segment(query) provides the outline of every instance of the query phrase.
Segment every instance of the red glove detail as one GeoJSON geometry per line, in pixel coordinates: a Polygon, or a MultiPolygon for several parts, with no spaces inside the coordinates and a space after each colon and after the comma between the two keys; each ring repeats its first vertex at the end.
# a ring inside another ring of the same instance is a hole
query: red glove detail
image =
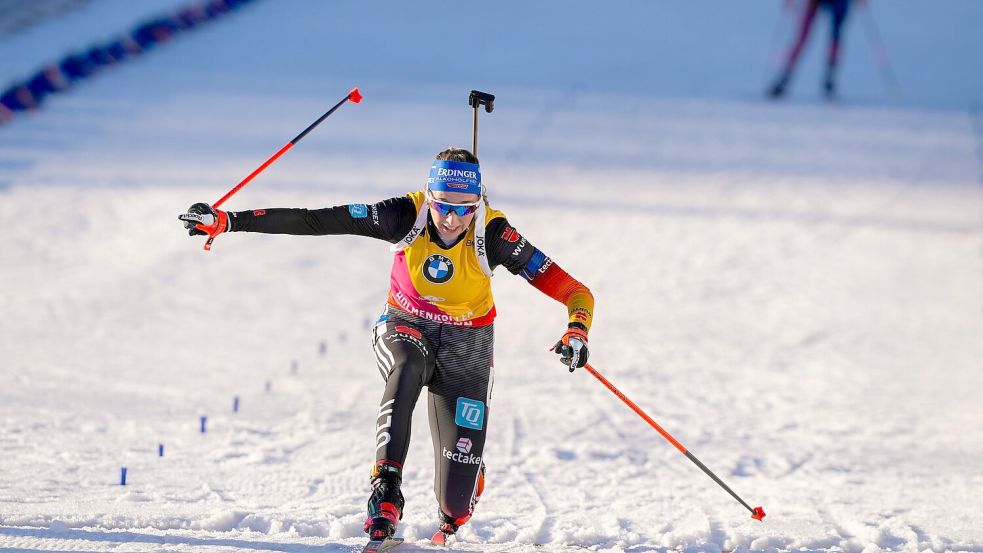
{"type": "Polygon", "coordinates": [[[559,343],[561,343],[564,345],[569,345],[569,341],[571,337],[579,338],[582,342],[587,343],[588,339],[588,335],[586,331],[582,329],[575,327],[569,327],[566,332],[561,338],[559,343]]]}
{"type": "Polygon", "coordinates": [[[206,225],[199,223],[195,225],[196,229],[203,231],[210,236],[214,236],[223,232],[227,229],[228,223],[228,217],[226,212],[212,208],[215,214],[214,221],[211,225],[206,225]]]}

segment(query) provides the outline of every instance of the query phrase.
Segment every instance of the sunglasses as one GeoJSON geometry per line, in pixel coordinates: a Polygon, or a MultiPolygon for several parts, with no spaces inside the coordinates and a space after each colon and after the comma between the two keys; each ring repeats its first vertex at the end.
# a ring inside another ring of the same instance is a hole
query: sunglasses
{"type": "Polygon", "coordinates": [[[460,217],[464,217],[476,211],[480,202],[480,200],[473,203],[463,204],[452,203],[439,200],[428,194],[430,203],[440,215],[445,217],[453,213],[460,217]]]}

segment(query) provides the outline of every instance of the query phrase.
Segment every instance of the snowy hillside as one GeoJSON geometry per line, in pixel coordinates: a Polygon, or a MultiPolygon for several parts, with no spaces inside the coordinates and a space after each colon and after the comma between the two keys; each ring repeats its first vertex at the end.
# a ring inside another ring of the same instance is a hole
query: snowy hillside
{"type": "MultiPolygon", "coordinates": [[[[388,198],[419,187],[435,151],[470,142],[469,89],[496,93],[496,112],[481,115],[481,158],[492,201],[529,239],[592,289],[598,305],[590,342],[592,364],[752,504],[769,513],[760,524],[586,372],[568,373],[546,349],[565,327],[565,309],[505,270],[496,275],[496,374],[487,448],[488,484],[475,515],[448,550],[511,553],[534,551],[983,551],[983,409],[978,396],[983,383],[983,122],[966,109],[983,98],[983,79],[966,68],[978,63],[983,6],[972,1],[871,3],[903,88],[901,97],[887,97],[864,41],[859,13],[849,29],[841,103],[818,101],[818,35],[788,101],[776,104],[759,99],[782,28],[778,3],[693,2],[497,3],[483,11],[452,4],[385,3],[378,8],[300,0],[260,3],[103,74],[0,129],[0,551],[342,552],[359,548],[381,383],[366,331],[384,304],[391,255],[385,243],[354,237],[219,236],[209,254],[175,220],[190,203],[215,200],[356,85],[366,100],[343,108],[228,203],[227,209],[324,206],[388,198]]],[[[163,0],[141,3],[98,1],[0,41],[0,78],[18,78],[46,60],[179,4],[163,0]]],[[[435,522],[432,449],[421,407],[406,470],[405,551],[428,549],[435,522]]]]}

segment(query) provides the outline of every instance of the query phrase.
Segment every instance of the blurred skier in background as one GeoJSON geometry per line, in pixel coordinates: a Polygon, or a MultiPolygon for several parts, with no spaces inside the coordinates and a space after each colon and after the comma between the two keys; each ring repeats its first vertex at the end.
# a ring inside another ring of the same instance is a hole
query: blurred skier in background
{"type": "MultiPolygon", "coordinates": [[[[836,73],[839,60],[841,47],[842,29],[853,2],[861,3],[867,0],[806,0],[799,25],[797,34],[789,51],[785,64],[768,92],[772,98],[780,98],[785,94],[799,57],[809,36],[816,14],[821,7],[830,14],[831,22],[831,32],[826,59],[826,67],[823,85],[825,95],[829,98],[834,98],[836,94],[836,73]]],[[[785,8],[790,10],[794,8],[794,0],[784,0],[785,8]]]]}
{"type": "MultiPolygon", "coordinates": [[[[588,356],[587,339],[594,307],[593,294],[512,227],[503,213],[489,206],[477,158],[467,149],[451,148],[437,154],[424,189],[369,205],[358,203],[322,209],[266,209],[227,213],[203,203],[195,204],[180,218],[192,236],[223,232],[251,232],[303,235],[360,235],[388,241],[394,254],[387,305],[373,332],[372,342],[381,374],[386,383],[375,427],[375,461],[371,474],[372,489],[364,528],[372,541],[383,541],[393,536],[404,509],[404,499],[400,489],[410,438],[412,412],[424,386],[428,387],[428,411],[435,462],[435,491],[439,506],[438,529],[432,540],[441,544],[470,518],[484,486],[485,464],[483,458],[493,380],[493,323],[496,313],[491,287],[492,269],[500,265],[567,307],[568,325],[553,350],[571,371],[586,364],[588,356]]],[[[339,260],[339,270],[344,270],[344,260],[339,260]]]]}

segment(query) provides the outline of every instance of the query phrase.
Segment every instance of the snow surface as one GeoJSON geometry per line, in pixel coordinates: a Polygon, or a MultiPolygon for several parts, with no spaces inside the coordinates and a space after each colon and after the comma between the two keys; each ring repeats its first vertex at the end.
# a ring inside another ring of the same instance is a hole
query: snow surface
{"type": "MultiPolygon", "coordinates": [[[[499,95],[494,114],[482,114],[481,154],[493,201],[526,236],[594,290],[598,308],[590,342],[593,365],[767,517],[760,524],[585,371],[569,375],[545,349],[565,326],[564,309],[505,271],[494,279],[498,308],[495,393],[490,414],[487,493],[450,551],[845,551],[983,551],[983,403],[983,200],[980,123],[966,108],[982,97],[980,76],[964,70],[979,60],[983,6],[975,2],[873,2],[906,95],[887,99],[855,24],[849,30],[843,103],[817,103],[817,80],[804,70],[789,101],[774,105],[757,100],[778,5],[723,2],[577,4],[504,2],[481,11],[449,3],[431,9],[389,2],[378,8],[302,1],[261,3],[104,74],[0,130],[0,534],[0,551],[348,551],[360,544],[380,384],[365,329],[383,305],[390,255],[385,244],[356,237],[220,236],[210,254],[183,233],[175,216],[194,201],[213,201],[357,84],[366,100],[346,106],[226,205],[229,209],[328,205],[379,200],[417,187],[434,151],[471,142],[466,92],[477,87],[499,95]],[[912,43],[930,31],[932,40],[915,55],[912,43]]],[[[428,427],[420,409],[406,473],[405,550],[425,549],[436,518],[428,427]]],[[[104,0],[0,42],[0,60],[16,59],[26,45],[64,37],[64,49],[123,31],[103,20],[115,8],[132,12],[135,3],[104,0]]],[[[1,77],[16,78],[25,70],[3,62],[1,77]]],[[[174,2],[142,2],[149,16],[174,2]]]]}

